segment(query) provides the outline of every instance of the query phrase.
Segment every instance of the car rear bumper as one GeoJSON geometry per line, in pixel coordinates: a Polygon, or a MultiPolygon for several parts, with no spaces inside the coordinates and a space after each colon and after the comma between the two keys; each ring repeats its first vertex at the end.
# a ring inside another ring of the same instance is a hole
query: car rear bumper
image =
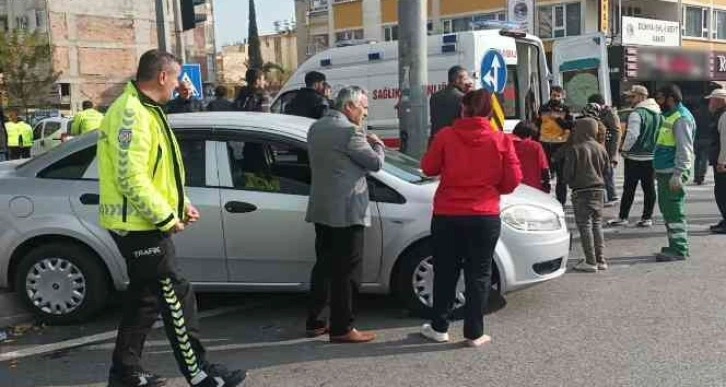
{"type": "Polygon", "coordinates": [[[571,239],[569,232],[565,229],[556,232],[546,233],[522,233],[503,226],[501,239],[503,243],[498,246],[497,251],[500,267],[504,272],[502,276],[504,281],[502,288],[503,292],[510,292],[523,289],[562,276],[565,272],[570,249],[571,239]]]}

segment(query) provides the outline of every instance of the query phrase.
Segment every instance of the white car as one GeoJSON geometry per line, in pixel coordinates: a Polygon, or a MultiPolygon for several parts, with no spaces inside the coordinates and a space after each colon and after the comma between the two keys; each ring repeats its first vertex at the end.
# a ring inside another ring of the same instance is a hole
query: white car
{"type": "MultiPolygon", "coordinates": [[[[293,116],[237,112],[205,112],[170,116],[184,158],[187,174],[187,193],[202,213],[201,221],[175,237],[179,266],[199,291],[302,291],[308,288],[310,269],[315,261],[314,227],[304,221],[310,183],[306,136],[311,120],[293,116]],[[275,192],[245,187],[245,174],[254,173],[261,164],[271,173],[265,177],[277,180],[275,192]]],[[[98,175],[95,152],[97,133],[85,134],[25,163],[9,162],[0,164],[0,206],[7,209],[0,212],[0,287],[13,287],[40,316],[51,323],[84,320],[105,304],[110,291],[124,288],[127,281],[125,264],[108,232],[98,226],[98,175]]],[[[433,272],[431,259],[430,224],[433,198],[438,182],[422,175],[415,160],[395,151],[387,151],[384,169],[369,176],[372,225],[366,232],[362,291],[395,294],[411,309],[423,311],[432,305],[433,272]]],[[[561,205],[550,196],[523,185],[502,200],[502,236],[496,248],[493,284],[500,292],[510,292],[564,275],[571,240],[561,205]]],[[[458,303],[463,304],[463,280],[459,283],[458,303]]]]}
{"type": "Polygon", "coordinates": [[[67,140],[70,136],[73,119],[69,117],[52,117],[41,120],[37,123],[33,129],[33,146],[31,149],[31,158],[46,152],[67,140]]]}

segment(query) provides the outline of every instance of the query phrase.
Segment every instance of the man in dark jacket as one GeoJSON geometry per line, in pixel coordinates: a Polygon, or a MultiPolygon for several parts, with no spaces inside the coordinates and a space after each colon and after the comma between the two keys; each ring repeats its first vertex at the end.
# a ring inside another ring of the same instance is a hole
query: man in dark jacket
{"type": "Polygon", "coordinates": [[[204,110],[201,101],[196,98],[193,94],[193,86],[187,82],[180,82],[178,89],[178,96],[166,105],[166,113],[169,114],[183,113],[200,112],[204,110]]]}
{"type": "Polygon", "coordinates": [[[695,106],[693,113],[696,120],[696,131],[694,139],[694,152],[695,156],[694,175],[694,183],[701,186],[704,182],[708,167],[710,155],[710,150],[712,142],[711,134],[713,133],[712,126],[718,121],[719,117],[713,115],[714,112],[710,111],[709,104],[698,101],[690,106],[695,106]]]}
{"type": "Polygon", "coordinates": [[[470,78],[467,70],[460,66],[453,66],[448,71],[448,86],[444,89],[432,95],[430,99],[430,114],[431,126],[430,139],[432,140],[438,131],[445,127],[451,126],[456,119],[460,118],[461,114],[461,102],[464,95],[470,82],[470,78]]]}
{"type": "Polygon", "coordinates": [[[605,177],[609,168],[609,157],[604,147],[596,140],[598,124],[596,120],[591,118],[580,118],[576,123],[572,135],[571,145],[562,151],[565,152],[561,176],[564,181],[572,190],[572,198],[576,223],[579,229],[581,242],[585,256],[585,260],[578,263],[573,269],[588,272],[595,272],[608,269],[604,256],[604,237],[602,229],[602,217],[605,189],[605,177]]]}
{"type": "Polygon", "coordinates": [[[249,69],[246,73],[245,78],[247,85],[241,89],[235,101],[236,108],[241,111],[262,112],[270,112],[270,99],[268,94],[265,90],[266,84],[266,80],[263,72],[258,69],[249,69]]]}
{"type": "Polygon", "coordinates": [[[621,135],[620,120],[616,108],[606,105],[604,98],[601,94],[592,94],[587,101],[590,103],[597,103],[601,108],[599,118],[606,128],[605,143],[605,147],[609,157],[611,167],[606,177],[606,207],[611,206],[619,200],[615,184],[615,171],[617,167],[619,158],[619,147],[621,135]]]}
{"type": "Polygon", "coordinates": [[[326,115],[329,108],[329,104],[328,100],[325,96],[325,91],[326,75],[316,71],[312,71],[306,74],[305,79],[306,87],[300,89],[297,93],[293,100],[288,103],[284,110],[284,114],[300,116],[315,119],[319,119],[326,115]]]}
{"type": "Polygon", "coordinates": [[[227,88],[223,86],[217,86],[215,89],[215,99],[208,104],[206,110],[209,111],[232,111],[236,110],[233,103],[226,99],[227,92],[227,88]]]}
{"type": "Polygon", "coordinates": [[[709,109],[715,115],[709,128],[711,133],[709,137],[712,139],[710,157],[710,161],[714,168],[714,178],[715,182],[714,193],[715,197],[722,219],[718,224],[710,227],[711,232],[717,234],[726,234],[726,113],[726,90],[722,89],[716,89],[706,98],[709,99],[709,109]]]}
{"type": "Polygon", "coordinates": [[[3,110],[0,105],[0,161],[4,161],[8,159],[7,134],[5,124],[6,118],[3,110]]]}

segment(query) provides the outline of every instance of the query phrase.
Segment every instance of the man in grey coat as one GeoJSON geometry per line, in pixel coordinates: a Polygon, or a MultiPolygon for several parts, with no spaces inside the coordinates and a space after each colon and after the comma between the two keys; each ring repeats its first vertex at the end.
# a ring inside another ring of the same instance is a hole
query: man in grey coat
{"type": "Polygon", "coordinates": [[[309,338],[329,333],[331,342],[346,343],[357,343],[375,340],[374,333],[358,331],[353,326],[354,299],[360,286],[364,243],[364,228],[370,226],[369,197],[366,176],[370,172],[382,169],[384,158],[384,144],[375,134],[366,134],[363,123],[368,114],[368,99],[364,90],[358,87],[346,87],[339,92],[333,109],[311,127],[308,133],[308,143],[312,180],[306,221],[315,224],[316,238],[316,263],[311,274],[311,287],[306,332],[309,338]],[[319,318],[326,304],[330,296],[330,327],[319,318]]]}

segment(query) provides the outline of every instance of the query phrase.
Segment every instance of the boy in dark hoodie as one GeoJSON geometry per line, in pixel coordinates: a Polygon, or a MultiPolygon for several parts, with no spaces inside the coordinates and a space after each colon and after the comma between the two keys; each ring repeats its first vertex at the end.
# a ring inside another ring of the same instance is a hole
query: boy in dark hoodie
{"type": "Polygon", "coordinates": [[[579,262],[573,269],[593,273],[608,267],[604,257],[604,237],[602,229],[602,217],[605,195],[605,177],[610,167],[608,154],[604,147],[597,141],[598,123],[594,118],[581,118],[576,121],[571,140],[570,146],[563,150],[563,179],[572,190],[572,199],[576,223],[580,234],[581,241],[585,256],[585,260],[579,262]]]}

